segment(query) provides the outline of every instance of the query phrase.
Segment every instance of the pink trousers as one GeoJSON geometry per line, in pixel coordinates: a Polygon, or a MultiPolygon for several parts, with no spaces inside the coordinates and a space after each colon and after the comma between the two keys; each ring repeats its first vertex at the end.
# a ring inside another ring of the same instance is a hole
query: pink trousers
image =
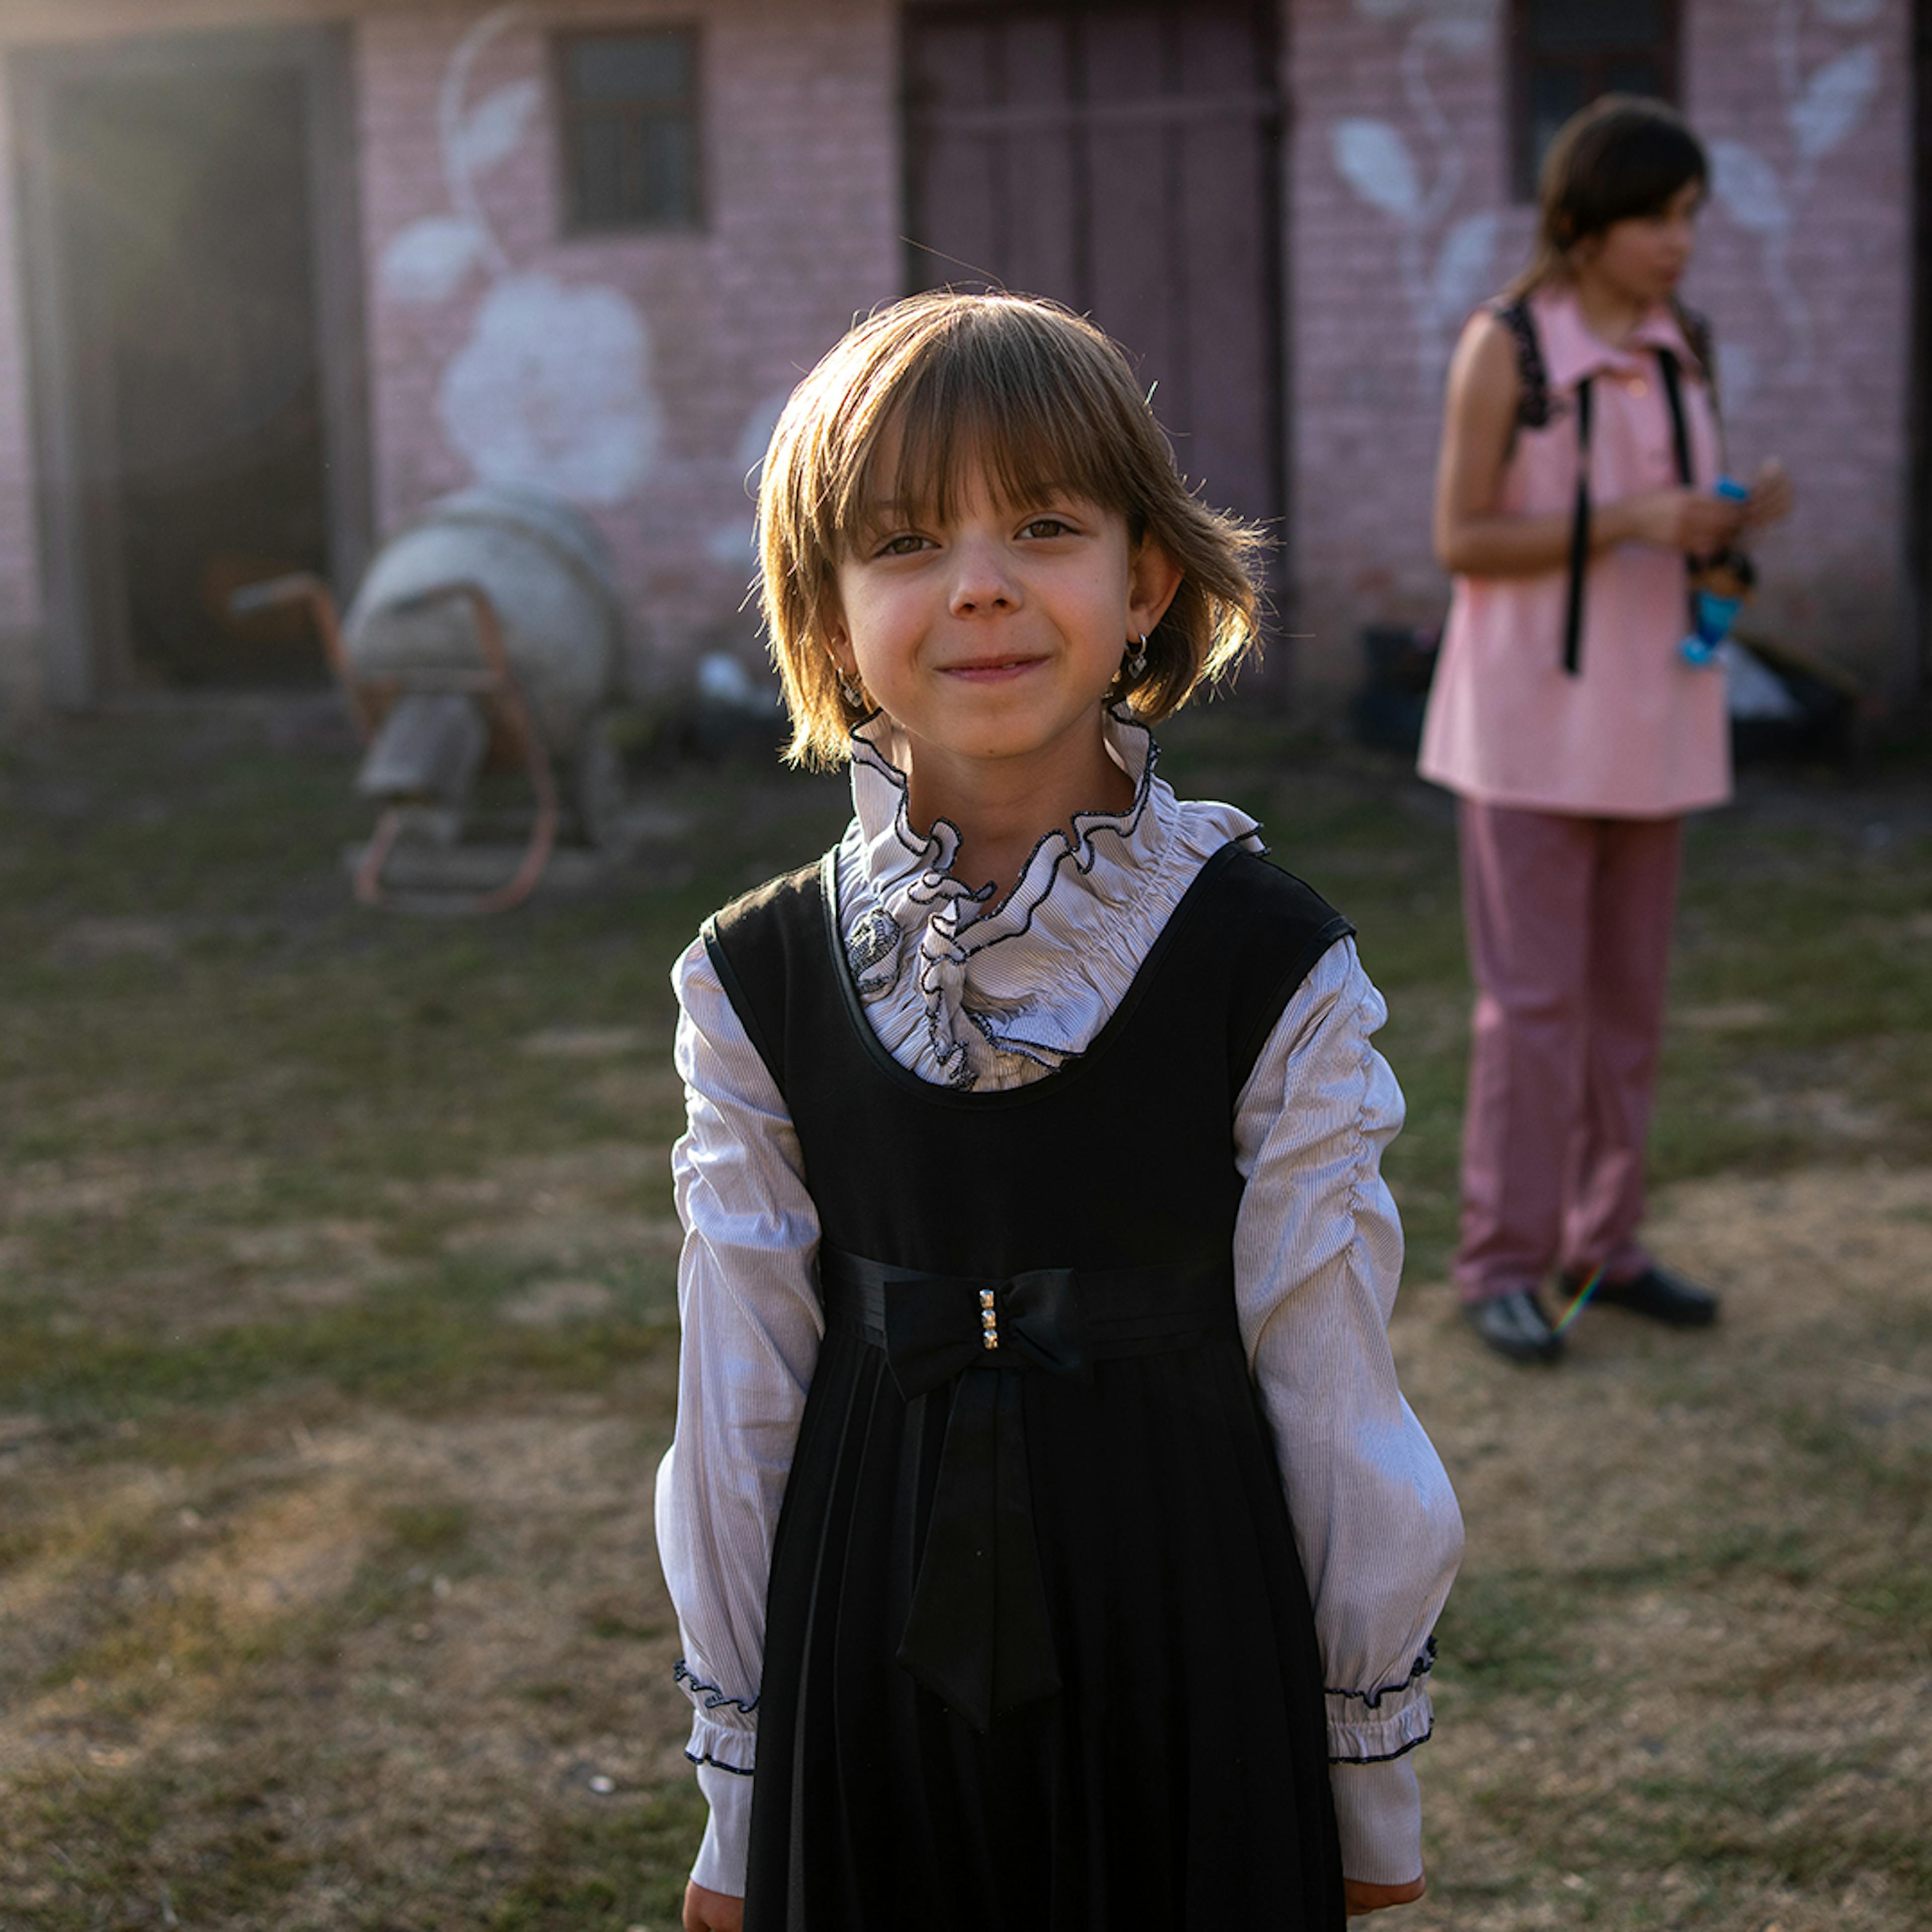
{"type": "Polygon", "coordinates": [[[1497,806],[1462,799],[1458,818],[1465,915],[1476,998],[1462,1154],[1461,1234],[1454,1273],[1465,1299],[1473,1301],[1539,1284],[1552,1268],[1624,1279],[1642,1272],[1650,1260],[1635,1237],[1644,1209],[1644,1148],[1652,1103],[1681,854],[1682,820],[1594,818],[1497,806]]]}

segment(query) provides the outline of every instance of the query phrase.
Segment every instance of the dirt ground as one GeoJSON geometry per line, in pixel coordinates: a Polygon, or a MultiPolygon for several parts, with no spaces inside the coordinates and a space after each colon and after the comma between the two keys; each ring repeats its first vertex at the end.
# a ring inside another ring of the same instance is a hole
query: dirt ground
{"type": "MultiPolygon", "coordinates": [[[[0,1928],[8,1932],[180,1926],[220,1932],[669,1928],[701,1817],[682,1752],[675,1627],[652,1554],[651,1484],[671,1422],[676,1344],[666,1150],[677,1118],[663,968],[706,908],[836,824],[836,796],[722,782],[687,806],[722,842],[718,862],[489,929],[422,932],[346,912],[329,867],[288,868],[290,840],[326,850],[340,824],[338,770],[219,747],[188,776],[96,740],[0,764],[26,831],[0,866],[0,1928]],[[199,843],[200,862],[170,874],[141,815],[199,843]],[[244,805],[268,788],[274,844],[250,844],[244,805]]],[[[1384,1040],[1412,1107],[1395,1179],[1413,1246],[1393,1338],[1411,1400],[1442,1449],[1466,1509],[1470,1555],[1442,1631],[1436,1738],[1423,1751],[1432,1893],[1386,1922],[1417,1932],[1587,1926],[1726,1932],[1918,1932],[1932,1911],[1932,1156],[1922,1073],[1932,1028],[1932,842],[1916,831],[1868,850],[1867,801],[1821,832],[1786,823],[1783,796],[1718,832],[1694,862],[1659,1140],[1655,1245],[1726,1297],[1714,1331],[1676,1336],[1611,1310],[1586,1312],[1559,1372],[1513,1369],[1473,1344],[1442,1277],[1466,1008],[1442,823],[1347,768],[1285,788],[1276,817],[1328,857],[1397,1016],[1384,1040]],[[1790,902],[1782,923],[1738,926],[1767,878],[1790,902]]]]}

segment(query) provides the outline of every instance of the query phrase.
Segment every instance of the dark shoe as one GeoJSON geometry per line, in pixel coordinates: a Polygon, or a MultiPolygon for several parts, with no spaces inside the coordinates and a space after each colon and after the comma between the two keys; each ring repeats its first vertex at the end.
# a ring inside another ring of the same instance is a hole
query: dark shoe
{"type": "MultiPolygon", "coordinates": [[[[1590,1298],[1594,1303],[1621,1308],[1676,1327],[1688,1328],[1709,1326],[1716,1321],[1720,1304],[1718,1295],[1654,1264],[1641,1274],[1622,1282],[1599,1282],[1590,1298]]],[[[1564,1278],[1564,1286],[1572,1296],[1580,1292],[1587,1276],[1564,1278]]]]}
{"type": "Polygon", "coordinates": [[[1491,1349],[1512,1360],[1554,1363],[1562,1358],[1564,1346],[1563,1337],[1553,1331],[1534,1290],[1522,1289],[1463,1305],[1463,1316],[1491,1349]]]}

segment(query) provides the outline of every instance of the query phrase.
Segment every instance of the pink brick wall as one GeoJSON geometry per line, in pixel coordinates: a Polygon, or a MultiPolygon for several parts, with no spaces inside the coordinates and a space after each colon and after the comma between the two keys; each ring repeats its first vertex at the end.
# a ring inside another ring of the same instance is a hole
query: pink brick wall
{"type": "Polygon", "coordinates": [[[439,97],[482,9],[425,11],[368,19],[358,32],[378,518],[386,531],[510,454],[466,383],[489,386],[478,334],[542,362],[542,317],[609,344],[599,405],[578,355],[538,374],[538,413],[553,413],[544,446],[558,483],[591,508],[613,544],[634,621],[633,675],[643,680],[707,640],[750,637],[740,610],[752,566],[746,475],[789,387],[860,311],[897,292],[899,278],[895,14],[885,0],[714,0],[704,8],[558,0],[527,26],[479,42],[462,96],[466,111],[520,83],[544,90],[524,139],[476,178],[476,205],[500,250],[437,300],[409,272],[410,226],[454,212],[438,124],[439,97]],[[546,31],[557,26],[688,20],[701,11],[706,221],[703,232],[563,239],[546,31]],[[625,335],[640,322],[646,341],[641,387],[624,374],[637,361],[625,335]]]}
{"type": "Polygon", "coordinates": [[[1902,681],[1908,662],[1903,628],[1911,230],[1910,9],[1900,0],[1827,6],[1710,0],[1687,10],[1687,110],[1713,150],[1716,179],[1688,292],[1716,322],[1734,463],[1745,468],[1768,453],[1782,454],[1797,478],[1801,506],[1785,532],[1763,546],[1768,580],[1756,616],[1765,628],[1826,649],[1878,679],[1902,681]]]}
{"type": "MultiPolygon", "coordinates": [[[[504,457],[504,425],[531,416],[537,458],[588,502],[611,540],[637,620],[634,672],[641,680],[711,637],[743,638],[749,508],[742,487],[772,408],[851,317],[901,285],[894,0],[542,0],[478,51],[458,104],[466,114],[523,83],[530,111],[516,140],[476,172],[476,199],[494,251],[466,265],[450,252],[453,200],[437,119],[453,57],[497,9],[396,0],[14,0],[0,27],[9,42],[274,19],[355,16],[378,524],[386,531],[504,457]],[[708,222],[701,233],[562,239],[545,33],[550,27],[657,20],[702,22],[708,222]]],[[[1300,684],[1318,701],[1354,682],[1361,622],[1438,614],[1447,589],[1428,552],[1429,499],[1444,362],[1461,319],[1523,258],[1531,220],[1506,194],[1501,0],[1285,0],[1292,123],[1289,212],[1292,508],[1300,684]]],[[[1894,678],[1906,662],[1900,636],[1910,212],[1908,20],[1904,0],[1684,0],[1688,106],[1720,164],[1688,293],[1718,323],[1737,466],[1776,449],[1797,472],[1802,507],[1781,540],[1765,547],[1764,626],[1894,678]]],[[[0,196],[0,689],[31,674],[40,602],[11,183],[0,196]]]]}
{"type": "MultiPolygon", "coordinates": [[[[1908,16],[1902,0],[1823,7],[1796,0],[1685,0],[1686,107],[1716,154],[1718,181],[1686,292],[1716,323],[1736,468],[1779,452],[1797,473],[1802,508],[1783,534],[1762,546],[1766,579],[1755,619],[1769,633],[1838,655],[1881,683],[1898,681],[1907,662],[1900,630],[1910,207],[1908,16]]],[[[1444,367],[1462,320],[1526,257],[1533,216],[1507,198],[1504,10],[1492,0],[1292,0],[1291,44],[1294,525],[1302,681],[1310,692],[1344,688],[1358,675],[1354,632],[1368,620],[1428,620],[1440,614],[1448,589],[1429,552],[1430,500],[1444,367]]]]}
{"type": "MultiPolygon", "coordinates": [[[[25,332],[15,198],[10,179],[0,178],[0,714],[14,706],[28,709],[38,701],[40,682],[38,646],[43,602],[38,558],[38,533],[34,499],[32,444],[24,349],[25,332]]],[[[12,131],[5,94],[0,91],[0,156],[11,157],[12,131]]]]}

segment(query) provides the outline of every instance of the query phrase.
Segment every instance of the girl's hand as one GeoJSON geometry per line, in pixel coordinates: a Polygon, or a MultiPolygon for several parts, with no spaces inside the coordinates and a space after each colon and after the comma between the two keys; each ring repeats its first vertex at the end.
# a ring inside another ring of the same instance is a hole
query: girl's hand
{"type": "Polygon", "coordinates": [[[1618,526],[1613,533],[1618,540],[1639,542],[1694,556],[1708,556],[1724,548],[1737,536],[1744,521],[1745,506],[1701,491],[1674,488],[1640,494],[1606,507],[1607,517],[1614,517],[1618,526]]]}
{"type": "Polygon", "coordinates": [[[1344,1879],[1347,1916],[1352,1918],[1388,1907],[1415,1902],[1424,1894],[1426,1879],[1420,1876],[1404,1886],[1378,1885],[1344,1879]]]}
{"type": "Polygon", "coordinates": [[[682,1920],[684,1932],[742,1932],[744,1900],[742,1898],[731,1897],[708,1890],[693,1881],[688,1883],[682,1920]]]}
{"type": "Polygon", "coordinates": [[[1744,523],[1749,528],[1761,527],[1780,520],[1790,514],[1795,503],[1795,489],[1789,474],[1777,459],[1770,459],[1760,464],[1751,478],[1750,500],[1744,506],[1744,523]]]}

